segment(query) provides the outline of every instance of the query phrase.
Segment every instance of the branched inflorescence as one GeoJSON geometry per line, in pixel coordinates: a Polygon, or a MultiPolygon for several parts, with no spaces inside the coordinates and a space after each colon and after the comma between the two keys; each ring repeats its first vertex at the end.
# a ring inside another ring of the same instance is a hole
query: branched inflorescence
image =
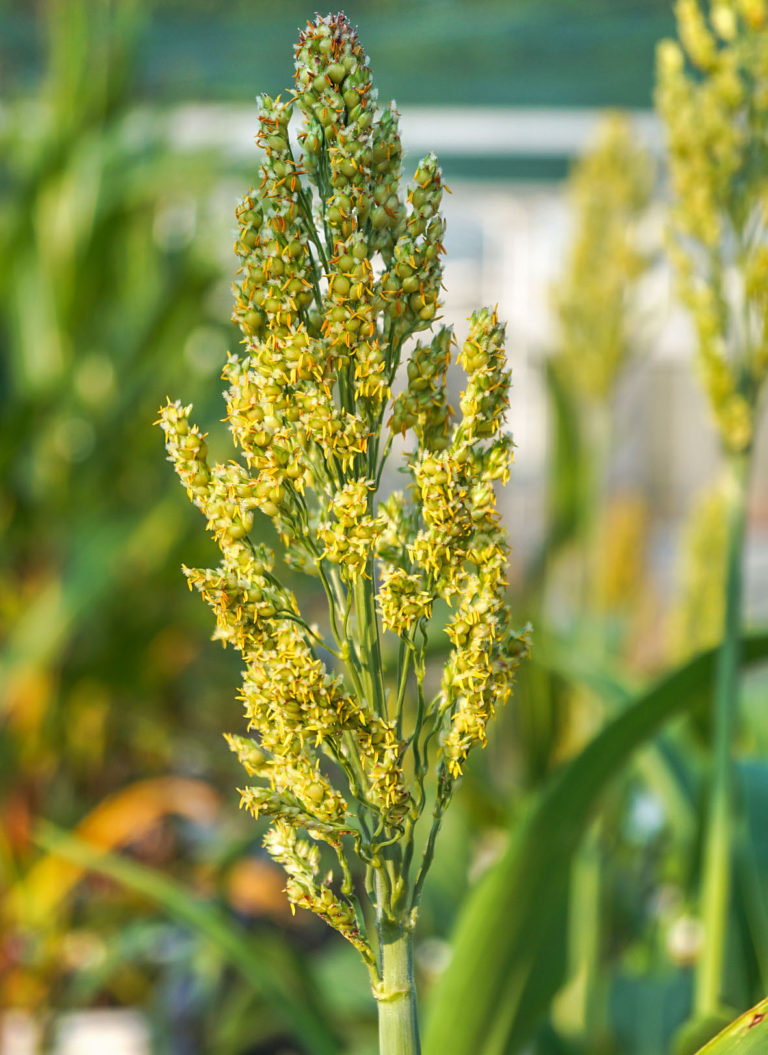
{"type": "Polygon", "coordinates": [[[768,216],[768,11],[764,0],[717,0],[711,3],[708,18],[697,0],[677,0],[676,12],[681,44],[667,39],[659,45],[657,103],[666,127],[671,175],[675,197],[670,236],[670,247],[684,301],[691,312],[697,333],[702,376],[726,449],[738,453],[752,445],[758,395],[768,373],[768,244],[765,233],[768,216]]]}
{"type": "Polygon", "coordinates": [[[500,325],[493,310],[477,311],[459,359],[469,378],[455,423],[445,394],[453,339],[451,328],[436,327],[442,271],[441,173],[434,155],[422,159],[404,197],[400,188],[401,149],[394,107],[378,108],[367,59],[345,16],[318,17],[301,35],[296,50],[296,85],[288,99],[260,99],[261,182],[237,205],[239,273],[234,316],[244,335],[245,350],[225,365],[227,420],[241,460],[210,466],[204,437],[189,421],[190,408],[170,401],[160,415],[170,459],[221,548],[218,569],[185,571],[217,615],[216,637],[240,650],[245,662],[242,698],[251,736],[227,738],[254,782],[241,792],[244,807],[272,821],[264,846],[287,870],[290,901],[315,911],[358,947],[374,972],[377,964],[349,864],[360,859],[377,921],[412,921],[440,819],[472,746],[485,743],[488,720],[507,698],[528,638],[513,627],[505,601],[506,542],[498,521],[494,484],[507,481],[513,446],[504,429],[510,379],[500,325]],[[273,554],[250,538],[256,511],[272,519],[291,565],[318,576],[328,598],[328,634],[307,623],[275,572],[273,554]],[[448,602],[448,656],[440,690],[429,699],[425,687],[428,626],[437,599],[448,602]],[[394,439],[412,432],[416,444],[406,458],[411,486],[378,502],[382,472],[394,439]],[[382,662],[382,629],[400,640],[391,686],[382,662]],[[422,330],[428,334],[413,346],[399,396],[391,395],[408,340],[422,330]],[[416,823],[431,804],[432,831],[421,835],[416,823]],[[291,120],[295,109],[303,119],[295,139],[291,120]],[[338,875],[321,862],[334,851],[338,875]]]}

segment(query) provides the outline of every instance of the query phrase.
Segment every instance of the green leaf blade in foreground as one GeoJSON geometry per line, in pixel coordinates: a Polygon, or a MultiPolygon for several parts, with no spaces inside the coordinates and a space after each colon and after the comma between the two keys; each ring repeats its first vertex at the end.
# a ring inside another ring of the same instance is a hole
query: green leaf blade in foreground
{"type": "Polygon", "coordinates": [[[83,840],[44,821],[35,830],[35,842],[49,852],[112,879],[153,902],[170,917],[210,941],[254,990],[267,1000],[285,1025],[293,1030],[310,1055],[339,1055],[340,1042],[309,992],[306,978],[299,977],[295,964],[280,943],[255,942],[243,935],[235,923],[219,908],[199,897],[178,881],[144,865],[113,853],[103,852],[83,840]]]}
{"type": "Polygon", "coordinates": [[[734,1021],[702,1048],[697,1055],[758,1055],[768,1051],[768,998],[765,998],[734,1021]]]}
{"type": "MultiPolygon", "coordinates": [[[[565,766],[535,799],[512,832],[511,843],[503,857],[475,887],[458,922],[453,943],[453,957],[431,1000],[424,1044],[425,1055],[513,1055],[529,1037],[558,987],[551,975],[548,983],[536,985],[537,956],[549,938],[567,890],[570,861],[601,794],[637,748],[656,734],[667,720],[683,714],[712,680],[716,650],[705,652],[667,675],[615,717],[580,754],[565,766]]],[[[768,659],[768,631],[744,637],[742,654],[744,665],[768,659]]]]}

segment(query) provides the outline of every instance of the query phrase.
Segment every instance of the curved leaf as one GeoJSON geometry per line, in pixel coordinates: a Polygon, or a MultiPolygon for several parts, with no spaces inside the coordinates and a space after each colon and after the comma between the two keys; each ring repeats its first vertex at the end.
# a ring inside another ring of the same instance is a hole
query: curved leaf
{"type": "Polygon", "coordinates": [[[756,1055],[761,1055],[768,1050],[768,997],[734,1021],[700,1050],[699,1055],[756,1055]]]}
{"type": "MultiPolygon", "coordinates": [[[[163,817],[173,814],[201,823],[211,823],[216,819],[220,805],[219,795],[211,786],[200,780],[169,775],[137,781],[106,797],[80,822],[71,834],[90,847],[92,853],[116,850],[146,833],[163,817]]],[[[66,903],[72,888],[81,878],[84,868],[54,852],[39,859],[8,892],[4,899],[1,919],[34,930],[50,920],[66,903]]]]}
{"type": "MultiPolygon", "coordinates": [[[[712,679],[716,649],[699,655],[660,680],[611,721],[582,752],[567,764],[532,802],[514,827],[507,852],[473,889],[456,928],[453,957],[432,998],[425,1039],[424,1055],[511,1055],[520,1048],[536,1026],[559,985],[552,975],[538,977],[540,952],[550,938],[567,890],[570,862],[602,792],[638,747],[657,733],[666,721],[684,712],[712,679]]],[[[768,658],[768,632],[747,636],[743,642],[743,660],[746,665],[768,658]]]]}
{"type": "Polygon", "coordinates": [[[35,841],[50,853],[63,858],[80,867],[100,873],[131,889],[155,903],[171,917],[209,940],[255,990],[268,1000],[283,1021],[302,1041],[307,1051],[313,1055],[337,1055],[341,1045],[322,1012],[313,1002],[307,986],[282,943],[251,939],[216,905],[203,899],[174,879],[144,865],[117,854],[106,852],[48,823],[41,823],[35,831],[35,841]]]}

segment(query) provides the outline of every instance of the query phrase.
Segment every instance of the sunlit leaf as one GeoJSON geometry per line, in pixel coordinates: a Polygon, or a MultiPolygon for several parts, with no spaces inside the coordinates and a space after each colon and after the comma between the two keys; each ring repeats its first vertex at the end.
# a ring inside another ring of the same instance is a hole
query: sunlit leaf
{"type": "Polygon", "coordinates": [[[704,1046],[700,1050],[699,1055],[751,1055],[761,1055],[768,1050],[768,997],[738,1018],[704,1046]]]}
{"type": "MultiPolygon", "coordinates": [[[[542,1016],[561,980],[543,971],[542,952],[559,922],[568,882],[570,862],[602,793],[638,747],[656,734],[665,722],[683,713],[712,679],[716,651],[701,654],[653,685],[610,722],[580,754],[566,765],[531,803],[513,829],[508,851],[475,887],[457,924],[452,961],[437,987],[431,1003],[425,1038],[425,1055],[509,1055],[520,1050],[542,1016]]],[[[742,645],[745,665],[768,658],[768,632],[748,636],[742,645]]],[[[592,687],[598,692],[602,679],[596,678],[592,687]]]]}

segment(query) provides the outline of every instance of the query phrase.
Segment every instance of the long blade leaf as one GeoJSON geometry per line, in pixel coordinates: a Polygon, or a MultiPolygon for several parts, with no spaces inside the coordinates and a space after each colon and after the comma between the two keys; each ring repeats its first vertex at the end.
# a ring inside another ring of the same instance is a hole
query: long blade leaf
{"type": "MultiPolygon", "coordinates": [[[[699,655],[660,680],[611,721],[579,755],[566,765],[531,803],[514,827],[508,851],[475,887],[459,919],[453,943],[453,957],[432,998],[425,1036],[424,1055],[513,1055],[529,1037],[554,994],[558,984],[551,974],[534,987],[538,954],[548,940],[566,894],[571,860],[602,792],[638,747],[655,735],[666,721],[683,713],[712,680],[716,649],[699,655]]],[[[768,631],[747,636],[743,643],[743,663],[748,664],[768,659],[768,631]]]]}
{"type": "Polygon", "coordinates": [[[86,842],[47,822],[43,822],[36,828],[35,841],[41,847],[78,865],[108,877],[149,899],[170,916],[209,940],[240,973],[253,989],[267,1000],[313,1055],[336,1055],[340,1049],[339,1040],[322,1014],[300,989],[299,979],[284,958],[283,950],[247,938],[222,910],[196,895],[181,883],[147,866],[113,853],[103,853],[86,842]]]}
{"type": "Polygon", "coordinates": [[[762,1055],[768,1048],[768,998],[765,998],[754,1007],[739,1017],[701,1049],[698,1055],[758,1055],[762,1055]]]}

